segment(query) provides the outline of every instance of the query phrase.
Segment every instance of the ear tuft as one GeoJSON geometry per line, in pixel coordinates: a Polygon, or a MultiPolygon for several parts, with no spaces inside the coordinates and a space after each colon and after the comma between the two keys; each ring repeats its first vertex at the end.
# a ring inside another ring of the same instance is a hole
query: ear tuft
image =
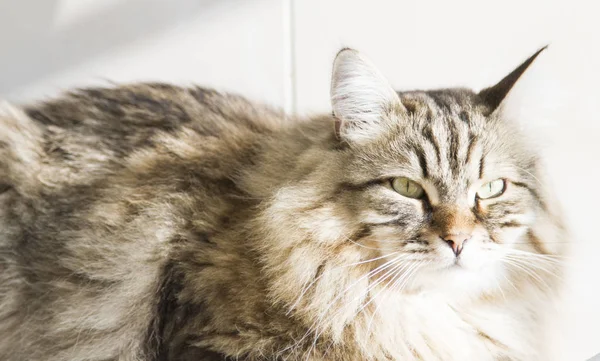
{"type": "Polygon", "coordinates": [[[398,95],[372,63],[357,51],[349,48],[344,48],[337,55],[334,62],[331,86],[331,98],[334,116],[338,119],[339,136],[343,139],[352,142],[365,142],[378,136],[385,126],[385,115],[392,109],[402,108],[398,95]]]}
{"type": "Polygon", "coordinates": [[[548,44],[540,49],[526,60],[498,83],[491,87],[482,90],[479,95],[482,100],[489,108],[489,113],[491,113],[497,109],[523,74],[540,54],[541,53],[548,48],[548,44]]]}

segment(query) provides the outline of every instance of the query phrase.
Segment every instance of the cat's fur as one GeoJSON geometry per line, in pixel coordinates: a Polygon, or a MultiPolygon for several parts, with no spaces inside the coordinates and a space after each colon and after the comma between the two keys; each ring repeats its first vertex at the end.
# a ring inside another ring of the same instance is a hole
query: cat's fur
{"type": "Polygon", "coordinates": [[[521,361],[548,360],[541,337],[542,318],[558,285],[559,257],[566,236],[534,153],[512,123],[502,118],[502,100],[537,54],[496,86],[477,93],[464,89],[395,93],[372,65],[357,52],[345,49],[336,58],[332,86],[333,116],[294,118],[235,96],[200,88],[183,88],[161,84],[138,84],[106,89],[76,90],[56,100],[20,107],[3,104],[0,109],[0,359],[5,361],[146,360],[150,361],[293,360],[321,361],[408,360],[478,361],[505,360],[521,361]],[[458,226],[474,229],[457,266],[451,249],[439,236],[444,229],[458,226]],[[421,200],[405,198],[392,190],[388,180],[402,175],[422,183],[428,197],[421,200]],[[505,195],[489,200],[475,199],[476,186],[497,178],[509,179],[505,195]]]}

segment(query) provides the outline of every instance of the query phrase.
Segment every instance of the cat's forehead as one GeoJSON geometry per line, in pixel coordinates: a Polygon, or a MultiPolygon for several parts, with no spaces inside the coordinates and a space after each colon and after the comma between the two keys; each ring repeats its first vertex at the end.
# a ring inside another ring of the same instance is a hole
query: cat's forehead
{"type": "Polygon", "coordinates": [[[487,109],[480,103],[476,94],[468,90],[458,89],[427,91],[418,91],[398,93],[406,110],[397,115],[396,122],[401,126],[391,131],[383,142],[378,142],[376,147],[367,150],[370,162],[377,170],[385,175],[402,175],[417,180],[426,180],[436,184],[442,192],[450,195],[464,193],[466,187],[475,180],[492,176],[496,176],[495,172],[501,166],[499,177],[505,176],[504,172],[509,165],[511,157],[502,149],[506,142],[497,122],[491,120],[486,114],[487,109]]]}
{"type": "Polygon", "coordinates": [[[416,91],[398,92],[398,95],[409,116],[422,121],[422,125],[440,120],[445,122],[454,120],[461,121],[471,126],[480,126],[483,124],[473,124],[481,121],[489,111],[478,95],[469,89],[455,88],[450,89],[445,89],[426,91],[416,91]]]}

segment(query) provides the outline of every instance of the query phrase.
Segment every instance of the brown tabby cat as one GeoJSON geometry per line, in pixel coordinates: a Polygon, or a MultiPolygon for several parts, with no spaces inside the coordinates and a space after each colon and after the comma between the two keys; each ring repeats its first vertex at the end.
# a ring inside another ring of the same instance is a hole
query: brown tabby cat
{"type": "Polygon", "coordinates": [[[146,360],[214,361],[233,360],[435,361],[549,360],[541,335],[544,316],[558,284],[564,232],[535,154],[512,122],[502,118],[503,99],[540,51],[496,85],[477,93],[465,89],[395,92],[369,61],[352,49],[343,49],[335,60],[331,90],[333,115],[304,119],[291,117],[239,97],[201,88],[183,88],[161,84],[137,84],[108,89],[79,89],[55,100],[22,107],[0,105],[0,359],[5,361],[146,360]]]}

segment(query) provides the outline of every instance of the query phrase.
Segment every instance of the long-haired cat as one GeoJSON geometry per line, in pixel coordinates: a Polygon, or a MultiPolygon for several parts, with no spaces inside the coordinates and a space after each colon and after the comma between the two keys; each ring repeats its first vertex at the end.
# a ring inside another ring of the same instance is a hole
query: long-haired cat
{"type": "Polygon", "coordinates": [[[494,86],[477,93],[466,89],[396,92],[366,58],[352,49],[343,49],[335,59],[331,89],[333,114],[299,119],[235,96],[206,89],[147,84],[76,90],[54,100],[19,107],[3,103],[0,108],[0,360],[8,361],[142,360],[147,361],[272,361],[431,361],[549,360],[541,335],[547,310],[558,288],[565,232],[536,154],[516,123],[502,117],[505,97],[539,52],[494,86]]]}

